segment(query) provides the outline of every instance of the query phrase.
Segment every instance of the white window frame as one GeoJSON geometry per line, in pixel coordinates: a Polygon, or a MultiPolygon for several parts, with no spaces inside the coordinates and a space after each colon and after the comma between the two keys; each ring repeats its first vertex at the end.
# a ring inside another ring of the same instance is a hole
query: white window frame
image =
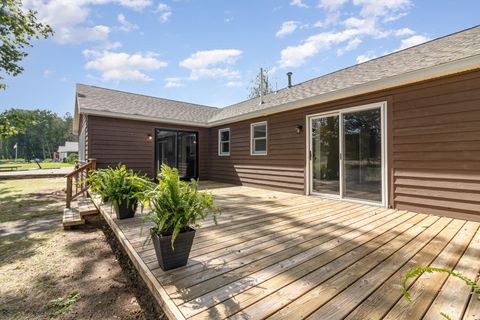
{"type": "Polygon", "coordinates": [[[387,101],[379,101],[379,102],[347,108],[340,109],[335,111],[306,115],[307,130],[306,139],[306,174],[308,182],[305,189],[307,195],[317,195],[326,198],[331,198],[358,203],[362,203],[387,207],[390,205],[389,200],[388,162],[388,142],[387,137],[388,133],[387,122],[387,101]],[[344,146],[344,142],[342,137],[343,127],[343,122],[340,120],[343,118],[343,114],[358,111],[370,110],[371,109],[380,109],[381,113],[381,135],[382,173],[382,201],[378,202],[366,200],[342,197],[344,188],[343,161],[343,154],[340,158],[340,195],[332,195],[317,193],[313,192],[313,184],[311,176],[311,172],[313,171],[313,163],[310,157],[312,151],[311,140],[311,134],[312,120],[319,117],[323,117],[331,115],[339,115],[340,124],[339,133],[340,131],[339,143],[339,150],[343,150],[344,146]]]}
{"type": "Polygon", "coordinates": [[[268,126],[267,121],[263,121],[261,122],[251,123],[250,128],[250,147],[251,155],[267,155],[268,153],[268,126]],[[254,138],[254,128],[258,126],[263,126],[261,125],[265,125],[265,138],[254,138]],[[259,140],[261,139],[265,139],[265,151],[263,151],[259,152],[254,150],[254,142],[255,140],[259,140]]]}
{"type": "Polygon", "coordinates": [[[223,128],[218,130],[218,155],[221,156],[230,156],[231,146],[231,133],[230,128],[223,128]],[[228,141],[221,141],[221,135],[223,132],[227,132],[228,131],[229,133],[229,137],[228,141]],[[229,148],[229,149],[228,153],[224,152],[222,152],[222,147],[221,149],[222,143],[224,143],[228,142],[229,148]]]}

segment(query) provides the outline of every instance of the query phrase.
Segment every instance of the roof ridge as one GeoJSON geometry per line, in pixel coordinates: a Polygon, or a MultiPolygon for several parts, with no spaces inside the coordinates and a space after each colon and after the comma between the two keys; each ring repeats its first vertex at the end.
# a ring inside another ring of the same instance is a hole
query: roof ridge
{"type": "Polygon", "coordinates": [[[80,83],[76,83],[76,86],[85,86],[103,90],[113,91],[130,95],[135,95],[150,98],[161,100],[165,100],[169,101],[182,103],[191,105],[196,106],[214,109],[220,110],[222,108],[195,103],[178,100],[166,98],[157,97],[139,93],[125,91],[121,90],[102,87],[80,83]]]}

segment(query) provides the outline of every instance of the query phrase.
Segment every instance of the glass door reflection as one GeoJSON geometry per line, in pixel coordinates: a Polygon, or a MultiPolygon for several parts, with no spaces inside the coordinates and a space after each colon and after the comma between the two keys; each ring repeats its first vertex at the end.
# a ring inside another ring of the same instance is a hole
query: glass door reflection
{"type": "Polygon", "coordinates": [[[339,160],[339,115],[330,116],[312,119],[311,125],[312,145],[312,188],[313,192],[317,193],[333,195],[340,195],[340,183],[339,160]]]}
{"type": "Polygon", "coordinates": [[[155,158],[157,175],[162,164],[166,164],[171,167],[178,169],[180,177],[184,179],[198,178],[198,159],[197,157],[198,149],[197,145],[198,137],[196,132],[179,131],[164,129],[156,129],[156,147],[155,158]]]}
{"type": "Polygon", "coordinates": [[[343,123],[344,159],[343,164],[344,180],[344,197],[381,202],[382,200],[382,155],[381,109],[371,109],[362,111],[343,114],[343,123]]]}

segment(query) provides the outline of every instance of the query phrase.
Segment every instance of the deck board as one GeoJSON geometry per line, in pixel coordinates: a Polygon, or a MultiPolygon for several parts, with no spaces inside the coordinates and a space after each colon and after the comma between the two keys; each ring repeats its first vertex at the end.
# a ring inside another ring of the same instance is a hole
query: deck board
{"type": "Polygon", "coordinates": [[[200,188],[211,190],[222,213],[216,226],[210,218],[197,232],[187,266],[165,272],[159,268],[152,244],[145,241],[149,227],[140,211],[133,219],[117,220],[108,205],[97,205],[153,294],[171,319],[265,319],[345,319],[422,318],[436,318],[439,310],[453,313],[456,319],[473,319],[478,315],[479,303],[467,288],[457,286],[450,292],[450,287],[458,283],[446,275],[422,276],[412,281],[411,288],[415,303],[409,303],[403,299],[400,284],[405,273],[415,266],[428,265],[457,268],[464,274],[474,278],[479,274],[480,229],[478,223],[390,209],[357,203],[324,199],[205,181],[200,188]]]}

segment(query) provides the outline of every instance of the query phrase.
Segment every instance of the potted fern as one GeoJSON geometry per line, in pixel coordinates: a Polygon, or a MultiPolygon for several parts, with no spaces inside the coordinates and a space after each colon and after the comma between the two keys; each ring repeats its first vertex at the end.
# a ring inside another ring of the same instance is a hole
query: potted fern
{"type": "Polygon", "coordinates": [[[182,181],[179,177],[178,170],[171,168],[164,164],[161,168],[158,186],[152,190],[147,190],[143,196],[149,206],[151,211],[147,214],[146,219],[155,223],[150,230],[151,239],[154,245],[155,250],[159,265],[164,270],[168,270],[186,265],[195,234],[195,227],[199,226],[197,221],[200,219],[204,220],[209,213],[213,214],[213,218],[216,224],[216,217],[218,210],[213,201],[211,193],[198,191],[198,182],[192,179],[190,182],[182,181]]]}
{"type": "Polygon", "coordinates": [[[138,205],[138,201],[143,191],[151,189],[152,183],[146,177],[138,175],[132,170],[128,170],[124,164],[115,168],[108,168],[103,170],[99,170],[93,175],[86,180],[90,183],[91,191],[99,193],[103,201],[108,200],[112,205],[118,219],[124,219],[133,217],[136,211],[138,205]]]}
{"type": "Polygon", "coordinates": [[[108,203],[108,197],[106,196],[109,182],[109,176],[110,172],[105,169],[97,169],[89,174],[85,181],[88,185],[89,191],[99,196],[103,203],[108,203]]]}

